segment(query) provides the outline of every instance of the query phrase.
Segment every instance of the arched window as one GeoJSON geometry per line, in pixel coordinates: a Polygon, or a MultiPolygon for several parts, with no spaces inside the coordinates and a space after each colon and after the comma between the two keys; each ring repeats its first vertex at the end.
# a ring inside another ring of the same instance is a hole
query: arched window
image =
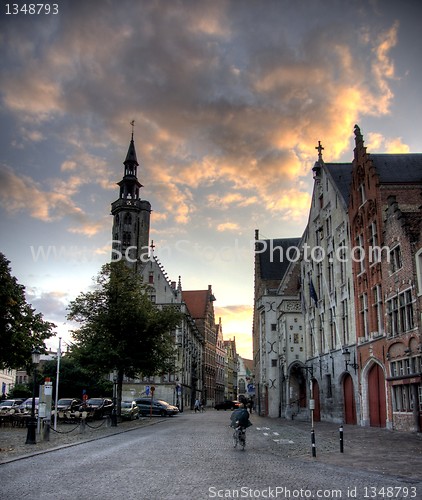
{"type": "Polygon", "coordinates": [[[130,213],[126,213],[124,217],[124,225],[131,225],[132,221],[132,218],[130,213]]]}

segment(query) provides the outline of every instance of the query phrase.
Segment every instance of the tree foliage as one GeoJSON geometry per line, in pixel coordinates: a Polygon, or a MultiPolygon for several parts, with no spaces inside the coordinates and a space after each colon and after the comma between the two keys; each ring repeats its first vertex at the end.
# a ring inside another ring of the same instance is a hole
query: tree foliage
{"type": "Polygon", "coordinates": [[[53,335],[52,330],[56,325],[44,320],[41,313],[37,313],[26,301],[25,294],[25,287],[17,282],[15,277],[11,275],[10,263],[2,253],[0,253],[0,343],[1,347],[0,354],[0,368],[26,368],[30,371],[31,363],[31,351],[36,347],[44,353],[45,347],[44,341],[53,335]]]}
{"type": "Polygon", "coordinates": [[[119,375],[119,386],[123,376],[134,377],[140,374],[148,376],[171,370],[174,353],[174,341],[171,334],[180,322],[181,318],[180,312],[176,308],[168,307],[161,309],[154,305],[150,300],[140,276],[127,267],[123,261],[119,261],[104,265],[95,280],[96,286],[95,290],[80,294],[69,306],[68,320],[79,322],[80,329],[72,332],[76,343],[72,349],[72,355],[77,357],[79,363],[93,373],[107,374],[116,369],[119,375]]]}
{"type": "MultiPolygon", "coordinates": [[[[110,397],[112,394],[112,382],[89,372],[85,367],[80,365],[76,359],[70,354],[62,357],[60,361],[59,382],[58,398],[65,398],[65,397],[82,399],[84,390],[89,397],[110,397]]],[[[55,392],[57,373],[57,360],[52,360],[46,362],[43,366],[43,377],[49,377],[53,384],[53,397],[55,397],[55,392]]]]}

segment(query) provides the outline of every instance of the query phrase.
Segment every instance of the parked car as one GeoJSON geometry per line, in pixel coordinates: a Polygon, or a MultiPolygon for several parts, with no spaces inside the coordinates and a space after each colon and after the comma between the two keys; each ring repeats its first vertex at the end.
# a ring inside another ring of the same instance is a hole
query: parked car
{"type": "Polygon", "coordinates": [[[121,404],[121,418],[130,420],[139,419],[139,413],[140,415],[139,408],[135,401],[122,401],[121,404]]]}
{"type": "Polygon", "coordinates": [[[0,402],[0,412],[8,412],[13,409],[13,410],[17,410],[20,404],[22,404],[23,400],[24,399],[7,399],[0,402]]]}
{"type": "Polygon", "coordinates": [[[105,398],[90,398],[84,403],[80,406],[79,411],[87,411],[87,418],[100,419],[107,415],[111,415],[113,408],[113,403],[111,399],[105,398]]]}
{"type": "Polygon", "coordinates": [[[217,410],[233,410],[239,407],[239,401],[236,401],[226,400],[215,404],[214,407],[217,410]]]}
{"type": "Polygon", "coordinates": [[[151,398],[140,398],[135,400],[140,412],[141,416],[147,416],[151,415],[151,407],[152,409],[152,415],[159,416],[173,416],[179,414],[179,409],[175,406],[171,405],[163,400],[157,400],[153,399],[151,403],[151,398]]]}
{"type": "MultiPolygon", "coordinates": [[[[28,398],[24,401],[18,406],[18,410],[22,413],[32,412],[32,397],[31,397],[29,398],[28,398]]],[[[35,397],[35,411],[38,412],[39,401],[39,397],[35,397]]]]}
{"type": "MultiPolygon", "coordinates": [[[[75,411],[79,411],[80,407],[82,404],[82,400],[75,398],[60,398],[57,403],[57,410],[59,414],[59,418],[60,417],[60,413],[65,413],[69,412],[74,413],[75,411]]],[[[52,414],[56,413],[53,409],[52,414]]]]}

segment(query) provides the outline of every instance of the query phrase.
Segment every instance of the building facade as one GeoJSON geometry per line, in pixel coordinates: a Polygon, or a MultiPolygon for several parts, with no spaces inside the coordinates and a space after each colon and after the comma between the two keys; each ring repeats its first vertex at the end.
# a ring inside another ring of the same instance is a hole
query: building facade
{"type": "Polygon", "coordinates": [[[307,340],[307,368],[312,377],[312,397],[315,406],[314,413],[314,421],[324,420],[340,423],[356,424],[359,419],[359,403],[354,304],[354,286],[351,261],[348,254],[351,247],[348,210],[348,205],[352,167],[351,163],[324,163],[322,156],[322,145],[318,144],[318,160],[313,167],[314,185],[307,227],[302,240],[302,287],[304,310],[304,324],[307,340]]]}

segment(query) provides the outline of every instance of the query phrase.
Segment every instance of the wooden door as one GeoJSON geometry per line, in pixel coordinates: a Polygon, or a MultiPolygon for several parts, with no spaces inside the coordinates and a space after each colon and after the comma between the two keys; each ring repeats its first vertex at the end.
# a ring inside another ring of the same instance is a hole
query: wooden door
{"type": "Polygon", "coordinates": [[[344,422],[347,424],[351,424],[356,425],[357,423],[356,412],[356,408],[354,394],[354,389],[353,382],[352,378],[350,374],[346,374],[343,381],[344,406],[344,422]]]}
{"type": "Polygon", "coordinates": [[[386,427],[386,405],[385,382],[384,374],[381,368],[378,364],[374,364],[368,374],[368,390],[369,414],[370,426],[375,427],[386,427]]]}

